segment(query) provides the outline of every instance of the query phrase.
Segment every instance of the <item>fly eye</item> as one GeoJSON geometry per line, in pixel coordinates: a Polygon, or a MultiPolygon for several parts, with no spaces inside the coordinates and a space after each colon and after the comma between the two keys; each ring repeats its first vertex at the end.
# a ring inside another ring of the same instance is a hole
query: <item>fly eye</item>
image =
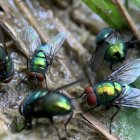
{"type": "Polygon", "coordinates": [[[97,105],[97,101],[96,96],[94,93],[87,96],[87,103],[89,106],[93,106],[92,107],[97,105]]]}
{"type": "Polygon", "coordinates": [[[85,88],[84,93],[85,94],[89,94],[93,93],[93,87],[89,86],[85,88]]]}
{"type": "Polygon", "coordinates": [[[30,72],[28,76],[29,80],[33,80],[35,76],[35,73],[34,72],[30,72]]]}
{"type": "Polygon", "coordinates": [[[39,81],[43,81],[44,79],[44,75],[39,73],[37,75],[37,80],[39,81]]]}

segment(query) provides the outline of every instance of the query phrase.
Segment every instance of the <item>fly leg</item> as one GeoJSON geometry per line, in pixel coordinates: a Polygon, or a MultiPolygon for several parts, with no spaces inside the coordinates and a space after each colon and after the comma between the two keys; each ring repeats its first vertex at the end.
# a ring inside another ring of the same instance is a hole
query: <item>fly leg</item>
{"type": "Polygon", "coordinates": [[[59,135],[59,130],[55,125],[53,121],[53,117],[51,116],[50,115],[49,119],[52,124],[56,130],[59,138],[59,140],[61,140],[60,133],[59,135]]]}
{"type": "Polygon", "coordinates": [[[65,128],[66,134],[68,137],[68,132],[67,127],[68,123],[69,123],[73,116],[73,111],[65,124],[65,128]]]}
{"type": "MultiPolygon", "coordinates": [[[[110,120],[110,124],[109,129],[110,135],[111,133],[111,128],[112,122],[114,118],[117,114],[119,112],[120,108],[118,105],[112,105],[110,104],[105,107],[107,108],[111,108],[109,107],[113,106],[117,109],[115,113],[113,115],[110,120]]],[[[115,89],[115,93],[118,93],[116,87],[115,89]]],[[[113,82],[114,88],[115,86],[113,82]]],[[[119,94],[116,95],[119,96],[119,94]]]]}
{"type": "Polygon", "coordinates": [[[32,118],[27,118],[26,122],[27,120],[27,129],[31,129],[32,127],[32,118]]]}
{"type": "Polygon", "coordinates": [[[116,111],[113,115],[110,120],[109,132],[111,135],[111,130],[112,122],[115,116],[116,116],[120,109],[120,107],[116,105],[112,105],[117,109],[116,111]]]}
{"type": "Polygon", "coordinates": [[[97,107],[93,107],[87,110],[83,113],[80,115],[83,115],[87,113],[97,107]]]}
{"type": "Polygon", "coordinates": [[[113,69],[113,62],[111,60],[110,66],[111,67],[109,67],[112,72],[116,70],[113,69]]]}
{"type": "Polygon", "coordinates": [[[69,0],[70,5],[73,5],[74,4],[73,0],[69,0]]]}
{"type": "Polygon", "coordinates": [[[127,44],[127,49],[129,49],[133,48],[138,49],[137,45],[138,46],[140,42],[139,40],[132,40],[134,41],[129,41],[127,44]]]}
{"type": "Polygon", "coordinates": [[[19,83],[15,86],[16,90],[17,88],[27,77],[26,75],[22,80],[18,82],[19,83]]]}

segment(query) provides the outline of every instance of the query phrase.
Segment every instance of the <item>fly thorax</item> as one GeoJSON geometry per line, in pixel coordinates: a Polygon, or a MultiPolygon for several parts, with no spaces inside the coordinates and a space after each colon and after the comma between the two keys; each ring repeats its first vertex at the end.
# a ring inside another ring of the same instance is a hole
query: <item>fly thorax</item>
{"type": "Polygon", "coordinates": [[[95,90],[97,98],[98,103],[101,104],[106,105],[106,104],[111,102],[117,98],[121,92],[122,91],[122,87],[121,84],[120,84],[116,82],[112,82],[104,81],[106,82],[102,82],[98,84],[95,86],[95,90]]]}
{"type": "Polygon", "coordinates": [[[29,71],[37,72],[45,74],[43,73],[46,73],[47,69],[49,64],[44,53],[40,51],[36,52],[38,53],[35,53],[33,57],[29,60],[29,64],[28,65],[29,71]]]}
{"type": "Polygon", "coordinates": [[[124,43],[119,43],[117,44],[111,45],[106,51],[105,55],[105,59],[112,62],[121,62],[125,59],[126,51],[126,47],[124,43]]]}

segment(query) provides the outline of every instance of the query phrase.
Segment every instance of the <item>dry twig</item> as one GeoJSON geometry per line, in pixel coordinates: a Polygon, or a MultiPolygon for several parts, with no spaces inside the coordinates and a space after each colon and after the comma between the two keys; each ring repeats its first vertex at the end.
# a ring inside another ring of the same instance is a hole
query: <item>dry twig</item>
{"type": "Polygon", "coordinates": [[[140,39],[140,33],[133,20],[129,14],[125,7],[122,3],[121,0],[113,0],[113,1],[116,5],[123,16],[127,22],[130,28],[133,32],[135,36],[139,41],[140,39]]]}
{"type": "Polygon", "coordinates": [[[102,137],[108,140],[119,140],[119,138],[117,138],[114,136],[108,133],[110,132],[104,127],[103,126],[99,121],[94,118],[91,114],[87,113],[81,116],[83,117],[83,118],[87,120],[96,131],[100,133],[98,134],[101,134],[102,137]]]}
{"type": "Polygon", "coordinates": [[[41,39],[43,43],[46,43],[47,41],[46,37],[44,33],[40,27],[38,23],[31,13],[31,12],[28,7],[24,2],[25,1],[19,0],[14,0],[14,1],[17,6],[21,11],[23,14],[23,15],[28,21],[37,31],[40,36],[41,39]]]}

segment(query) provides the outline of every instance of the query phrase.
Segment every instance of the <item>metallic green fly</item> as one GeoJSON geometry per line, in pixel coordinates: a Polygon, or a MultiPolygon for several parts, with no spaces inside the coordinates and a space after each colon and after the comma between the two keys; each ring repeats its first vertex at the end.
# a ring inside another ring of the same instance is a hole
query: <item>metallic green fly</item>
{"type": "MultiPolygon", "coordinates": [[[[25,125],[20,131],[24,129],[26,127],[29,129],[31,129],[32,125],[32,119],[35,118],[48,118],[53,125],[53,117],[56,116],[62,116],[69,115],[69,119],[66,121],[65,126],[66,133],[68,134],[67,127],[67,126],[71,119],[73,115],[73,111],[74,107],[72,101],[72,99],[77,99],[77,97],[75,98],[70,98],[62,93],[59,92],[59,90],[63,89],[76,84],[77,83],[84,81],[86,79],[81,79],[63,86],[52,91],[47,89],[37,90],[33,92],[22,101],[19,107],[19,113],[25,117],[25,125]]],[[[59,138],[60,136],[58,132],[59,138]]],[[[58,129],[57,127],[56,129],[58,129]]]]}
{"type": "Polygon", "coordinates": [[[112,107],[113,106],[117,108],[117,110],[113,116],[112,117],[110,123],[110,134],[111,132],[111,124],[113,119],[119,110],[121,106],[129,107],[134,108],[140,108],[140,89],[134,88],[129,85],[136,80],[140,75],[140,59],[136,59],[129,62],[117,70],[115,71],[105,79],[104,80],[92,86],[90,86],[86,87],[82,95],[81,96],[84,94],[86,95],[86,101],[89,106],[92,106],[92,108],[88,110],[88,111],[92,109],[101,105],[108,107],[112,107]]]}
{"type": "Polygon", "coordinates": [[[0,25],[0,44],[1,42],[0,49],[0,82],[5,83],[7,83],[12,79],[14,71],[14,66],[11,58],[6,49],[6,43],[4,39],[4,36],[2,27],[0,25]]]}
{"type": "Polygon", "coordinates": [[[103,60],[109,61],[110,63],[110,69],[113,70],[112,68],[112,64],[121,62],[125,60],[126,54],[128,48],[132,48],[133,46],[133,44],[129,42],[132,40],[133,36],[129,31],[123,30],[116,30],[109,27],[105,27],[107,28],[102,29],[99,33],[96,38],[96,42],[97,48],[96,46],[95,55],[94,53],[91,62],[91,66],[93,70],[97,70],[100,66],[103,60]]]}
{"type": "MultiPolygon", "coordinates": [[[[62,46],[66,38],[66,34],[63,32],[61,32],[56,35],[50,40],[45,44],[41,44],[41,41],[37,33],[33,27],[29,26],[27,26],[23,31],[21,35],[21,39],[22,39],[26,47],[29,51],[29,56],[27,62],[27,64],[28,76],[27,76],[23,79],[25,79],[28,77],[28,79],[36,83],[36,85],[38,81],[43,81],[45,78],[46,85],[47,87],[46,73],[49,67],[51,67],[51,66],[53,62],[57,57],[57,54],[62,46]]],[[[19,85],[22,81],[18,84],[19,85]]]]}

